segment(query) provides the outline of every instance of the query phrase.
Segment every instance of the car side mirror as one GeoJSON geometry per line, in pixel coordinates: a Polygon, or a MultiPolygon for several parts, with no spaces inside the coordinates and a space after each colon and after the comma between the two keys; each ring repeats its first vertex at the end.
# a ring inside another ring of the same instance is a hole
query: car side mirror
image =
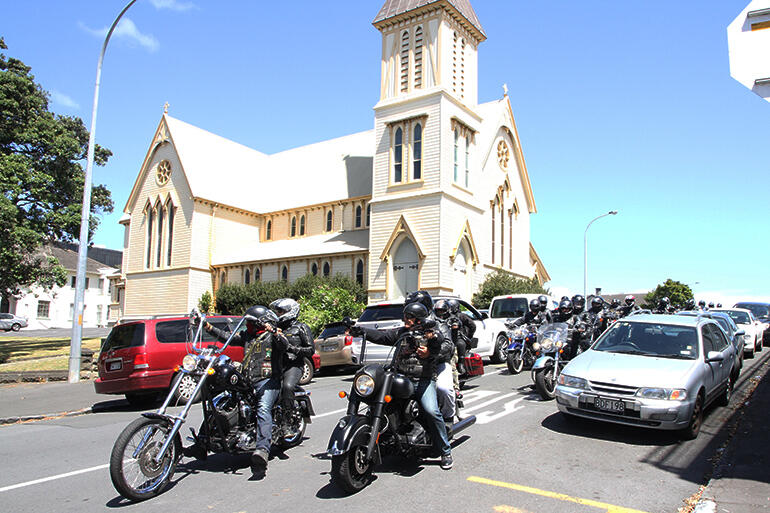
{"type": "Polygon", "coordinates": [[[744,336],[746,334],[745,330],[741,329],[740,328],[737,332],[736,330],[735,336],[744,336]]]}
{"type": "Polygon", "coordinates": [[[485,320],[489,318],[489,316],[486,312],[482,312],[481,315],[481,319],[484,320],[485,320]]]}
{"type": "Polygon", "coordinates": [[[714,362],[720,362],[724,360],[724,358],[721,352],[717,351],[710,351],[707,355],[706,361],[707,363],[714,362]]]}

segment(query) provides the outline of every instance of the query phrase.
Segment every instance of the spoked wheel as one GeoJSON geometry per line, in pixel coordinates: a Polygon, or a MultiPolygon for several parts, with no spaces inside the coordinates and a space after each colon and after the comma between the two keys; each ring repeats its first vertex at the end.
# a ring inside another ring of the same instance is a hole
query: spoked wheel
{"type": "MultiPolygon", "coordinates": [[[[189,401],[197,386],[198,382],[194,377],[188,374],[180,373],[174,379],[171,386],[173,387],[176,381],[180,381],[179,386],[176,390],[174,397],[175,404],[182,405],[186,404],[189,401]]],[[[192,400],[194,402],[200,399],[199,394],[192,400]]]]}
{"type": "Polygon", "coordinates": [[[154,458],[159,452],[171,428],[170,424],[160,419],[150,419],[142,417],[134,421],[125,428],[114,444],[110,460],[110,476],[115,489],[124,497],[132,501],[142,501],[153,497],[163,492],[169,483],[181,454],[181,441],[177,435],[161,460],[157,463],[154,458]]]}
{"type": "Polygon", "coordinates": [[[695,439],[698,435],[703,421],[703,395],[698,393],[693,409],[689,425],[679,433],[682,439],[689,440],[695,439]]]}
{"type": "Polygon", "coordinates": [[[524,361],[521,352],[517,351],[516,352],[508,353],[506,360],[508,370],[510,374],[517,374],[522,371],[524,366],[524,361]]]}
{"type": "Polygon", "coordinates": [[[347,452],[341,455],[332,457],[332,465],[331,476],[332,482],[344,490],[349,493],[356,493],[365,487],[370,481],[372,470],[372,462],[366,459],[366,445],[355,445],[347,452]]]}
{"type": "Polygon", "coordinates": [[[556,381],[554,375],[554,368],[551,366],[538,371],[535,376],[535,386],[543,400],[549,400],[555,398],[555,391],[556,381]]]}
{"type": "Polygon", "coordinates": [[[287,423],[283,428],[279,428],[275,442],[279,446],[285,449],[294,447],[298,445],[302,442],[307,425],[305,418],[298,414],[292,421],[287,423]]]}
{"type": "Polygon", "coordinates": [[[735,377],[731,374],[726,384],[725,390],[719,398],[718,402],[720,406],[728,406],[731,399],[734,387],[735,377]]]}
{"type": "Polygon", "coordinates": [[[305,385],[309,383],[314,376],[314,368],[313,364],[311,360],[306,357],[303,362],[302,374],[298,383],[301,385],[305,385]]]}

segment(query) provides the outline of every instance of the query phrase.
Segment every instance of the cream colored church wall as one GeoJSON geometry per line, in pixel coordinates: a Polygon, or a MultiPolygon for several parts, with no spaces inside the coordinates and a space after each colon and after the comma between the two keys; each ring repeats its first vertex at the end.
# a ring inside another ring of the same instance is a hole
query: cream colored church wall
{"type": "Polygon", "coordinates": [[[189,271],[188,278],[188,284],[187,307],[186,312],[198,306],[198,302],[203,293],[208,291],[210,294],[212,291],[212,279],[210,273],[202,270],[193,269],[189,271]]]}
{"type": "Polygon", "coordinates": [[[147,273],[133,274],[126,282],[124,316],[131,317],[149,315],[174,314],[183,314],[187,312],[189,304],[188,279],[189,269],[179,269],[147,273]]]}

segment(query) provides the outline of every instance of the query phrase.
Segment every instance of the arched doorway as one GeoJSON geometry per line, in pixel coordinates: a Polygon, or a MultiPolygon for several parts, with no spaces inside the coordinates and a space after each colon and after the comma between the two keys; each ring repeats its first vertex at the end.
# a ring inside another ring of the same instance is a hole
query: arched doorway
{"type": "Polygon", "coordinates": [[[418,290],[419,259],[417,250],[413,242],[409,238],[404,238],[396,250],[392,260],[392,297],[406,296],[410,292],[418,290]]]}
{"type": "Polygon", "coordinates": [[[470,299],[471,285],[471,278],[472,274],[468,266],[470,252],[468,249],[466,240],[462,240],[454,259],[453,271],[454,283],[454,293],[458,295],[462,298],[468,300],[470,299]]]}

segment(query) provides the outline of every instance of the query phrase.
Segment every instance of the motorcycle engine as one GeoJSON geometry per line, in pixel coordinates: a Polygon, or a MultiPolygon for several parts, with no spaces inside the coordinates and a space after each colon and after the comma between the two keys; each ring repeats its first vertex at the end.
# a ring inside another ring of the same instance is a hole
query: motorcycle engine
{"type": "Polygon", "coordinates": [[[238,401],[230,391],[225,391],[214,397],[212,401],[214,406],[214,414],[222,420],[232,429],[238,425],[239,421],[239,405],[238,401]]]}
{"type": "Polygon", "coordinates": [[[404,409],[404,424],[408,424],[417,420],[420,414],[419,405],[416,400],[410,400],[405,403],[404,409]]]}

